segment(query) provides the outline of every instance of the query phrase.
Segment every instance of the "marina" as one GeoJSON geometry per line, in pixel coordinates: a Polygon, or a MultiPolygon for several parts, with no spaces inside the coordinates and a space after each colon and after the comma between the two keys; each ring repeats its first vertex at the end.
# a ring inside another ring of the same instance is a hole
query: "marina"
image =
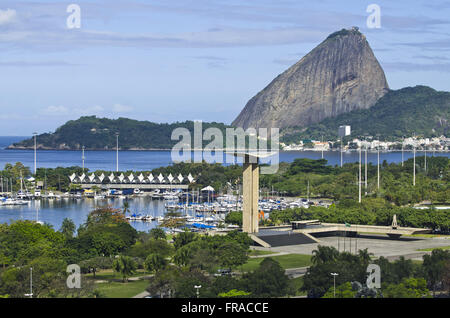
{"type": "MultiPolygon", "coordinates": [[[[77,194],[55,194],[50,192],[37,197],[30,196],[23,199],[12,197],[0,196],[0,223],[10,223],[16,220],[36,220],[52,225],[55,229],[59,229],[65,217],[70,218],[75,222],[77,227],[85,222],[88,214],[96,208],[106,206],[122,210],[126,201],[129,208],[125,215],[133,227],[140,231],[147,231],[170,219],[178,219],[185,223],[187,227],[191,227],[195,229],[212,229],[225,226],[224,222],[227,213],[234,211],[242,211],[242,196],[232,195],[227,194],[218,196],[202,196],[200,191],[186,192],[181,191],[153,192],[125,195],[117,191],[113,194],[107,192],[93,196],[77,194]]],[[[311,205],[322,205],[328,203],[309,201],[305,199],[290,199],[279,197],[261,196],[261,200],[259,201],[260,217],[268,218],[271,211],[297,207],[307,207],[311,205]]]]}

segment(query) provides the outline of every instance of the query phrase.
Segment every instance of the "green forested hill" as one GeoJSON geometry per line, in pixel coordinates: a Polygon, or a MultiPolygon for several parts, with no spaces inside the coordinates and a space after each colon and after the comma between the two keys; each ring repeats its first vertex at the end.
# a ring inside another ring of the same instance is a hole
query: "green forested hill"
{"type": "MultiPolygon", "coordinates": [[[[187,128],[193,136],[194,122],[190,121],[180,122],[169,124],[162,124],[145,121],[141,121],[124,118],[113,119],[103,118],[98,118],[95,116],[86,116],[75,120],[69,121],[60,127],[53,133],[47,133],[37,136],[37,144],[40,149],[68,149],[73,150],[80,149],[84,146],[88,149],[104,150],[116,148],[116,132],[119,132],[120,149],[169,149],[179,141],[171,141],[171,135],[173,130],[179,127],[187,128]]],[[[17,149],[30,148],[34,147],[34,140],[31,138],[12,145],[9,149],[17,149]]],[[[218,128],[224,133],[227,126],[221,123],[214,123],[202,123],[203,130],[212,127],[218,128]]]]}
{"type": "Polygon", "coordinates": [[[374,137],[379,135],[381,139],[395,139],[404,136],[421,135],[428,137],[448,135],[450,128],[450,92],[440,92],[425,86],[416,86],[395,90],[391,90],[372,107],[364,110],[358,110],[343,114],[333,118],[328,118],[301,131],[295,128],[285,129],[282,133],[282,141],[286,143],[297,142],[302,139],[313,139],[320,140],[322,136],[327,140],[336,140],[339,125],[351,125],[352,136],[362,136],[366,134],[374,137]]]}

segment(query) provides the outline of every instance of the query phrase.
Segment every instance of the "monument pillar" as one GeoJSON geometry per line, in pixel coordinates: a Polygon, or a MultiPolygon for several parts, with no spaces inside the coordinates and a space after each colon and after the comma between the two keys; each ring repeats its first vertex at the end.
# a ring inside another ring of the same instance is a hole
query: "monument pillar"
{"type": "Polygon", "coordinates": [[[248,159],[243,164],[243,232],[250,233],[257,233],[258,231],[259,215],[258,210],[259,188],[259,168],[257,163],[250,163],[248,159]]]}
{"type": "Polygon", "coordinates": [[[257,152],[229,152],[234,156],[243,158],[243,204],[242,231],[251,234],[259,232],[259,209],[258,205],[259,195],[259,174],[260,170],[259,163],[259,159],[272,156],[276,153],[270,152],[263,152],[259,151],[257,152]]]}

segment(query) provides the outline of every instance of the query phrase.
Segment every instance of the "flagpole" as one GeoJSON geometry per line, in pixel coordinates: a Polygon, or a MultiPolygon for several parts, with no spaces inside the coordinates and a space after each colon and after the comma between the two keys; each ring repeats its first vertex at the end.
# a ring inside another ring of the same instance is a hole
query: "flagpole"
{"type": "Polygon", "coordinates": [[[377,181],[378,191],[380,188],[380,152],[378,147],[378,151],[377,156],[378,157],[377,164],[377,181]]]}
{"type": "Polygon", "coordinates": [[[358,181],[359,185],[359,203],[361,203],[361,147],[359,147],[359,183],[358,181]]]}

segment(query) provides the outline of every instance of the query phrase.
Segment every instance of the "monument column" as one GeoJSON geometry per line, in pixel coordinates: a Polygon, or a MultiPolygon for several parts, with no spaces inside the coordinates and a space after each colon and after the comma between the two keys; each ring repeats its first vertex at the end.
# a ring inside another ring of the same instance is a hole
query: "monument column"
{"type": "Polygon", "coordinates": [[[259,167],[257,161],[254,157],[245,156],[243,166],[243,232],[250,233],[254,233],[258,232],[259,213],[258,212],[259,184],[259,167]]]}
{"type": "Polygon", "coordinates": [[[259,211],[258,207],[259,193],[259,168],[258,164],[251,164],[252,168],[252,233],[257,233],[259,229],[259,211]]]}
{"type": "Polygon", "coordinates": [[[252,199],[253,177],[252,166],[249,162],[244,162],[243,165],[243,232],[252,233],[252,229],[253,225],[252,220],[252,199]]]}

